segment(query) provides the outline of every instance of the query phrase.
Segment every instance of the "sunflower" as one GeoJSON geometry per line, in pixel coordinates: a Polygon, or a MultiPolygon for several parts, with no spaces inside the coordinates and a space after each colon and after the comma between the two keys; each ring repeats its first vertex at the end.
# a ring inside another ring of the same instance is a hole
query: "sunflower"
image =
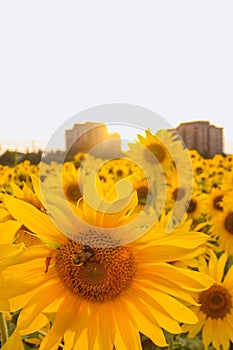
{"type": "Polygon", "coordinates": [[[196,191],[200,191],[205,193],[209,193],[210,192],[212,187],[210,181],[209,175],[207,172],[206,174],[202,173],[198,175],[196,174],[194,174],[194,190],[196,191]]]}
{"type": "Polygon", "coordinates": [[[223,166],[225,169],[230,171],[232,169],[233,163],[233,154],[230,154],[226,155],[226,156],[223,161],[223,166]]]}
{"type": "Polygon", "coordinates": [[[194,174],[197,175],[198,175],[208,172],[208,165],[207,160],[206,160],[202,158],[201,160],[197,161],[192,161],[192,165],[194,174]]]}
{"type": "Polygon", "coordinates": [[[76,169],[76,168],[73,162],[67,162],[63,164],[62,175],[62,184],[65,197],[67,200],[75,204],[82,196],[80,187],[78,181],[79,173],[79,169],[76,169]]]}
{"type": "Polygon", "coordinates": [[[214,349],[230,350],[230,341],[233,341],[233,266],[231,266],[225,275],[225,266],[228,258],[227,253],[223,253],[219,258],[212,252],[208,265],[203,258],[199,268],[200,271],[204,272],[213,278],[216,282],[207,290],[196,294],[195,297],[200,306],[191,307],[198,317],[199,322],[194,325],[183,325],[183,333],[189,332],[188,338],[194,338],[199,332],[201,332],[204,345],[206,350],[209,349],[209,345],[212,343],[214,349]]]}
{"type": "Polygon", "coordinates": [[[193,219],[196,222],[202,218],[203,216],[204,210],[204,206],[203,202],[205,198],[205,194],[204,194],[199,191],[194,191],[189,202],[188,207],[186,211],[188,215],[188,217],[193,219]]]}
{"type": "Polygon", "coordinates": [[[232,166],[231,170],[227,171],[225,171],[223,176],[222,183],[222,189],[225,189],[231,191],[233,187],[233,168],[232,166]]]}
{"type": "Polygon", "coordinates": [[[223,211],[219,214],[212,217],[210,221],[211,226],[210,233],[211,231],[211,236],[215,239],[217,239],[220,251],[221,250],[225,250],[229,255],[233,255],[233,211],[232,206],[228,205],[230,206],[225,206],[223,211]]]}
{"type": "Polygon", "coordinates": [[[129,157],[131,159],[144,168],[158,167],[159,166],[162,168],[163,172],[167,174],[167,176],[171,176],[173,172],[174,168],[174,162],[172,154],[172,149],[174,149],[174,146],[177,141],[174,138],[172,133],[167,130],[163,130],[159,133],[159,137],[157,134],[152,134],[150,130],[145,130],[145,137],[138,135],[138,140],[135,144],[131,143],[129,145],[129,149],[126,153],[129,157]]]}
{"type": "Polygon", "coordinates": [[[74,158],[73,162],[76,169],[78,169],[80,166],[82,162],[86,155],[86,153],[84,152],[81,152],[77,153],[74,157],[74,158]]]}
{"type": "Polygon", "coordinates": [[[205,195],[203,203],[204,212],[209,218],[217,216],[223,212],[223,199],[227,192],[226,190],[222,190],[218,188],[212,188],[211,192],[205,195]]]}
{"type": "Polygon", "coordinates": [[[190,149],[189,152],[190,157],[193,163],[194,162],[199,161],[203,159],[199,152],[198,151],[194,149],[190,149]]]}
{"type": "Polygon", "coordinates": [[[36,207],[40,209],[44,208],[40,199],[35,192],[34,186],[36,186],[35,181],[36,177],[37,178],[34,174],[30,176],[31,180],[30,180],[33,184],[29,187],[26,183],[24,183],[21,189],[19,186],[12,182],[10,185],[12,190],[12,195],[18,198],[26,201],[32,204],[36,207]]]}
{"type": "MultiPolygon", "coordinates": [[[[206,241],[206,235],[194,232],[189,235],[178,227],[168,235],[161,222],[145,230],[141,229],[146,225],[140,225],[133,213],[133,209],[137,204],[136,192],[129,191],[124,198],[120,186],[109,194],[99,200],[99,208],[106,208],[104,212],[93,208],[93,187],[88,180],[83,192],[83,199],[79,201],[77,211],[80,225],[75,226],[75,234],[68,237],[56,227],[48,215],[26,202],[6,195],[4,202],[11,215],[46,243],[34,246],[7,258],[2,269],[3,282],[0,291],[0,301],[9,300],[10,311],[21,310],[13,336],[18,341],[20,336],[34,332],[43,327],[51,320],[53,324],[40,346],[40,350],[55,350],[62,339],[66,350],[112,349],[114,345],[116,349],[141,349],[139,332],[144,334],[159,346],[166,346],[167,344],[162,328],[171,333],[181,333],[180,322],[191,323],[197,322],[196,315],[182,302],[195,303],[190,294],[190,290],[200,292],[210,287],[214,281],[203,273],[173,266],[172,262],[186,257],[193,258],[197,253],[199,246],[206,241]],[[133,239],[129,240],[128,235],[135,236],[134,230],[143,231],[133,239]]],[[[12,337],[5,345],[4,350],[12,350],[12,337]]],[[[102,193],[100,180],[97,184],[97,190],[102,193]]],[[[65,219],[65,212],[60,211],[60,215],[65,219]]],[[[66,217],[67,222],[71,227],[70,217],[66,217]]],[[[146,216],[146,223],[151,219],[146,216]]]]}
{"type": "Polygon", "coordinates": [[[173,177],[167,184],[167,188],[166,203],[165,207],[167,211],[172,210],[173,214],[173,218],[174,222],[179,222],[187,211],[192,194],[192,178],[188,171],[189,176],[185,175],[184,169],[182,175],[176,171],[173,177]]]}

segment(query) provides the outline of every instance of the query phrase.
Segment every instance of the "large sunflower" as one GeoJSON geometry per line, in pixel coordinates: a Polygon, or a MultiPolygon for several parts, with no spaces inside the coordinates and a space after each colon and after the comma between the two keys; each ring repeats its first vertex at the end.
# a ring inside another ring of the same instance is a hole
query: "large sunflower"
{"type": "MultiPolygon", "coordinates": [[[[162,328],[172,333],[181,333],[180,322],[191,323],[197,322],[196,315],[181,302],[196,303],[190,295],[190,290],[200,292],[210,287],[214,281],[205,274],[174,266],[171,263],[187,257],[191,258],[195,256],[199,247],[207,239],[204,234],[192,232],[187,233],[178,227],[169,235],[160,222],[135,240],[131,240],[124,244],[127,234],[134,235],[133,226],[136,219],[131,213],[137,202],[135,195],[131,193],[128,201],[116,197],[116,191],[105,197],[112,209],[113,203],[122,204],[128,203],[124,208],[115,213],[109,212],[104,213],[94,209],[88,204],[90,198],[85,198],[94,191],[84,185],[84,198],[79,203],[77,211],[83,221],[81,226],[76,228],[76,234],[69,238],[54,225],[47,214],[42,212],[27,202],[9,196],[5,196],[5,204],[11,215],[46,243],[28,248],[6,259],[2,273],[3,281],[0,291],[0,301],[9,300],[10,311],[21,310],[13,337],[34,332],[52,320],[53,324],[49,332],[40,345],[41,350],[56,350],[61,340],[65,343],[64,349],[112,350],[114,345],[116,349],[141,349],[139,332],[145,334],[158,346],[166,346],[167,344],[162,328]],[[118,227],[122,229],[119,235],[110,233],[118,227]],[[88,229],[84,231],[85,221],[88,229]]],[[[12,339],[3,349],[11,350],[12,339]]]]}
{"type": "Polygon", "coordinates": [[[199,270],[214,278],[215,282],[209,289],[196,295],[196,299],[200,305],[192,308],[198,317],[199,322],[194,325],[183,325],[183,332],[189,332],[188,338],[194,338],[199,332],[202,332],[202,339],[206,350],[209,349],[209,345],[212,343],[215,349],[230,350],[230,341],[233,341],[233,266],[231,266],[225,275],[225,267],[227,259],[227,253],[223,253],[218,260],[216,256],[212,251],[208,266],[204,258],[201,265],[200,264],[199,270]]]}

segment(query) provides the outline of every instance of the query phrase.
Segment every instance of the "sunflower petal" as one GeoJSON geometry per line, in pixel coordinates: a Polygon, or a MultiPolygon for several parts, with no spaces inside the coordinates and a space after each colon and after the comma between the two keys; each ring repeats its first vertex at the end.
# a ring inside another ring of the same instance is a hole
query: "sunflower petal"
{"type": "Polygon", "coordinates": [[[20,350],[24,350],[24,346],[22,342],[20,333],[18,329],[16,328],[11,336],[6,343],[5,343],[1,349],[2,350],[10,350],[15,349],[20,350]]]}
{"type": "Polygon", "coordinates": [[[217,264],[216,271],[216,282],[220,284],[222,281],[224,275],[224,271],[225,267],[228,257],[227,253],[223,253],[219,259],[217,264]]]}
{"type": "Polygon", "coordinates": [[[73,313],[77,306],[80,302],[80,300],[73,297],[75,296],[71,295],[70,295],[62,302],[56,314],[56,317],[51,330],[41,343],[41,347],[40,348],[41,350],[50,349],[56,346],[58,346],[62,338],[65,333],[70,327],[73,322],[73,313]]]}
{"type": "Polygon", "coordinates": [[[38,316],[40,312],[41,312],[56,299],[60,297],[65,287],[59,282],[45,287],[35,294],[25,306],[21,312],[19,317],[18,320],[18,326],[21,332],[28,327],[33,322],[34,318],[38,316]]]}
{"type": "Polygon", "coordinates": [[[46,242],[57,246],[57,244],[51,242],[66,243],[66,238],[53,224],[50,219],[48,215],[42,212],[36,208],[32,205],[22,200],[17,199],[10,196],[4,196],[4,202],[7,208],[13,217],[28,228],[28,229],[37,234],[39,238],[46,242]]]}
{"type": "Polygon", "coordinates": [[[9,244],[14,242],[17,231],[19,230],[22,225],[20,222],[13,220],[9,220],[3,223],[0,223],[0,244],[9,244]]]}

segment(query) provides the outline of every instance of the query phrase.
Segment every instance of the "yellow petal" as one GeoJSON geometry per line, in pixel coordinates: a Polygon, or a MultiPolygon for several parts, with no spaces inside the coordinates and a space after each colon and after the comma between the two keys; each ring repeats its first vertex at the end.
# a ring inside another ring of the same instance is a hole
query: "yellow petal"
{"type": "Polygon", "coordinates": [[[13,220],[8,220],[8,221],[1,223],[0,224],[0,244],[9,244],[14,242],[17,231],[19,230],[22,225],[20,222],[13,220]]]}
{"type": "Polygon", "coordinates": [[[202,336],[203,342],[206,348],[208,348],[209,344],[212,342],[215,332],[214,325],[213,327],[213,322],[212,318],[208,317],[206,321],[206,323],[203,329],[202,336]]]}
{"type": "Polygon", "coordinates": [[[224,285],[228,287],[229,288],[233,288],[233,265],[232,265],[227,272],[225,277],[224,280],[224,285]]]}
{"type": "Polygon", "coordinates": [[[80,300],[80,303],[77,305],[76,310],[76,315],[71,327],[70,328],[71,330],[75,332],[74,343],[75,344],[80,342],[79,338],[83,339],[85,337],[87,344],[87,334],[86,329],[88,322],[90,313],[91,305],[89,305],[89,303],[84,300],[80,300]]]}
{"type": "Polygon", "coordinates": [[[11,336],[8,340],[3,346],[1,349],[4,350],[11,350],[15,349],[20,350],[24,350],[24,346],[22,342],[20,334],[17,328],[16,328],[11,336]]]}
{"type": "Polygon", "coordinates": [[[74,336],[75,332],[73,331],[68,330],[64,335],[64,345],[63,350],[69,350],[73,348],[74,349],[73,345],[74,343],[74,336]]]}
{"type": "MultiPolygon", "coordinates": [[[[4,270],[3,275],[5,279],[4,283],[0,290],[0,299],[10,299],[15,298],[26,293],[26,294],[32,292],[36,292],[36,288],[42,287],[46,283],[52,283],[53,279],[57,274],[53,271],[49,271],[48,273],[44,273],[44,269],[39,271],[37,266],[38,262],[29,262],[19,266],[15,265],[4,270]],[[21,269],[23,265],[24,269],[21,269]]],[[[42,259],[39,265],[43,268],[44,259],[42,259]]],[[[18,305],[21,307],[23,305],[18,305]]]]}
{"type": "MultiPolygon", "coordinates": [[[[136,329],[145,335],[153,341],[157,345],[162,347],[168,345],[164,336],[163,332],[156,322],[152,322],[143,314],[141,312],[140,314],[135,304],[134,313],[130,312],[131,316],[132,315],[134,327],[136,326],[136,329]]],[[[125,328],[125,333],[122,329],[123,335],[116,330],[117,334],[116,333],[116,338],[117,342],[115,344],[117,349],[117,343],[120,343],[119,349],[135,349],[131,345],[130,340],[131,340],[130,336],[130,332],[125,326],[128,320],[127,315],[124,316],[122,321],[119,320],[119,323],[122,322],[122,328],[125,328]],[[124,336],[126,339],[126,344],[124,341],[124,336]],[[128,341],[127,338],[127,332],[128,334],[128,341]]],[[[121,298],[120,303],[122,304],[115,308],[118,310],[118,314],[120,314],[121,310],[127,309],[124,302],[121,298]]]]}
{"type": "Polygon", "coordinates": [[[4,202],[7,208],[13,217],[24,225],[30,230],[38,235],[39,238],[48,243],[55,242],[53,245],[57,246],[57,243],[65,244],[67,240],[65,236],[54,226],[50,219],[48,215],[42,212],[36,208],[32,205],[24,201],[14,198],[11,196],[4,196],[4,202]]]}
{"type": "Polygon", "coordinates": [[[220,349],[220,344],[219,331],[220,331],[217,326],[218,324],[218,319],[212,319],[213,326],[214,332],[212,336],[212,343],[215,349],[220,349]]]}
{"type": "Polygon", "coordinates": [[[8,301],[9,300],[0,300],[0,312],[6,312],[10,311],[10,305],[8,301]]]}
{"type": "Polygon", "coordinates": [[[199,322],[198,322],[190,328],[190,332],[189,333],[188,338],[192,338],[196,336],[202,328],[205,323],[206,319],[206,315],[200,312],[197,312],[197,317],[198,315],[199,322]]]}
{"type": "Polygon", "coordinates": [[[137,261],[142,262],[154,261],[155,262],[169,262],[191,258],[197,256],[197,249],[196,251],[194,246],[192,250],[189,248],[185,248],[178,246],[174,245],[170,245],[164,244],[165,245],[157,244],[152,244],[150,245],[143,247],[145,248],[139,249],[136,253],[136,257],[137,261]]]}
{"type": "Polygon", "coordinates": [[[193,291],[199,291],[204,290],[210,287],[215,281],[209,276],[205,274],[200,272],[174,266],[170,264],[166,263],[154,263],[148,264],[140,265],[140,269],[137,274],[148,279],[152,278],[156,280],[156,276],[163,278],[166,276],[166,279],[170,280],[182,288],[186,290],[193,291]]]}
{"type": "Polygon", "coordinates": [[[116,329],[115,340],[114,345],[115,343],[116,348],[123,349],[128,349],[141,350],[141,343],[139,335],[139,329],[135,328],[135,327],[132,323],[132,318],[134,318],[134,315],[129,315],[126,311],[126,309],[123,304],[123,300],[119,298],[119,299],[114,302],[113,312],[115,317],[116,325],[115,323],[116,329]]]}
{"type": "MultiPolygon", "coordinates": [[[[205,243],[208,238],[206,234],[194,232],[190,231],[191,232],[176,230],[178,231],[174,231],[174,233],[167,234],[161,237],[156,239],[155,238],[155,243],[153,244],[160,245],[167,245],[185,248],[188,249],[193,249],[198,247],[202,244],[205,243]]],[[[153,229],[152,227],[152,232],[154,229],[155,237],[156,238],[156,227],[153,229]]]]}
{"type": "Polygon", "coordinates": [[[177,334],[181,332],[181,328],[178,323],[178,322],[173,319],[165,310],[158,305],[150,295],[150,294],[145,291],[141,291],[138,289],[132,289],[128,292],[126,297],[127,299],[127,307],[131,308],[131,313],[139,320],[141,319],[141,315],[143,315],[152,323],[158,323],[160,327],[167,330],[168,332],[177,334]],[[138,313],[138,316],[135,314],[138,313]]]}
{"type": "MultiPolygon", "coordinates": [[[[30,268],[36,262],[33,260],[43,258],[41,259],[46,259],[46,257],[51,256],[57,251],[45,245],[40,245],[28,247],[27,249],[23,249],[24,245],[22,244],[18,244],[16,245],[12,245],[7,247],[8,249],[8,259],[5,260],[1,265],[7,267],[5,266],[18,265],[24,263],[29,263],[29,266],[25,266],[25,268],[28,267],[30,268]]],[[[40,266],[37,261],[37,269],[40,266]]],[[[2,247],[0,245],[0,253],[2,247]]],[[[42,265],[45,265],[45,261],[44,264],[42,265]]],[[[17,279],[17,276],[13,276],[16,277],[17,279]]]]}
{"type": "Polygon", "coordinates": [[[212,251],[211,250],[211,255],[208,266],[209,271],[209,275],[215,279],[216,280],[217,275],[216,271],[217,265],[218,260],[216,254],[212,251]]]}
{"type": "MultiPolygon", "coordinates": [[[[87,330],[86,327],[75,341],[74,344],[74,350],[90,350],[89,345],[87,339],[87,330]]],[[[45,348],[44,350],[46,350],[45,348]]],[[[68,350],[70,350],[69,348],[68,350]]]]}
{"type": "Polygon", "coordinates": [[[112,350],[113,348],[114,340],[115,326],[114,317],[111,312],[107,303],[102,303],[98,308],[98,331],[97,335],[98,339],[98,342],[100,349],[107,349],[112,350]],[[103,333],[103,329],[105,330],[103,333]]]}
{"type": "MultiPolygon", "coordinates": [[[[17,254],[23,250],[24,248],[24,244],[22,243],[14,245],[12,244],[0,245],[0,260],[1,264],[3,264],[3,259],[5,263],[10,257],[11,257],[17,254]]],[[[0,265],[2,266],[4,265],[0,265]]]]}
{"type": "Polygon", "coordinates": [[[66,331],[69,330],[70,326],[72,325],[73,321],[74,310],[78,309],[78,305],[81,301],[73,295],[71,295],[65,299],[61,304],[56,314],[56,318],[55,319],[51,330],[41,343],[41,345],[40,349],[43,350],[51,349],[56,346],[58,347],[59,344],[66,331]]]}
{"type": "Polygon", "coordinates": [[[96,341],[97,335],[98,325],[97,316],[97,312],[98,304],[93,304],[92,306],[91,304],[91,309],[87,325],[87,332],[88,344],[91,350],[93,348],[96,341]]]}
{"type": "Polygon", "coordinates": [[[43,202],[41,195],[40,186],[40,181],[39,177],[36,176],[32,174],[30,175],[32,180],[33,188],[37,197],[42,204],[43,202]]]}
{"type": "Polygon", "coordinates": [[[219,319],[216,320],[217,325],[216,330],[218,332],[219,344],[221,344],[224,350],[227,349],[229,349],[229,340],[225,324],[224,320],[219,318],[219,319]]]}
{"type": "Polygon", "coordinates": [[[152,280],[151,278],[146,281],[138,280],[137,279],[137,278],[134,279],[135,287],[137,283],[137,288],[141,288],[141,287],[145,288],[156,289],[162,292],[166,293],[170,295],[188,302],[189,303],[195,305],[197,305],[197,303],[194,299],[190,292],[188,292],[184,290],[170,280],[159,276],[155,276],[157,277],[152,280]]]}
{"type": "Polygon", "coordinates": [[[27,328],[21,329],[20,330],[20,334],[23,335],[27,335],[35,332],[40,329],[41,329],[49,323],[49,322],[48,318],[44,315],[43,314],[39,314],[34,318],[28,326],[27,328]]]}
{"type": "Polygon", "coordinates": [[[149,290],[150,295],[153,297],[154,301],[160,305],[171,317],[180,322],[193,324],[197,322],[198,320],[197,316],[193,313],[193,311],[185,306],[174,298],[168,295],[158,291],[154,290],[149,290]]]}
{"type": "Polygon", "coordinates": [[[232,314],[228,314],[225,319],[225,326],[228,336],[232,343],[233,341],[233,316],[232,314]]]}
{"type": "Polygon", "coordinates": [[[29,302],[25,305],[19,316],[17,325],[21,332],[30,325],[33,321],[39,314],[41,312],[56,299],[59,298],[65,288],[61,282],[53,284],[52,284],[43,288],[31,298],[29,302]]]}
{"type": "Polygon", "coordinates": [[[216,267],[216,282],[220,284],[222,281],[224,273],[225,267],[228,257],[227,253],[223,253],[219,259],[216,267]]]}

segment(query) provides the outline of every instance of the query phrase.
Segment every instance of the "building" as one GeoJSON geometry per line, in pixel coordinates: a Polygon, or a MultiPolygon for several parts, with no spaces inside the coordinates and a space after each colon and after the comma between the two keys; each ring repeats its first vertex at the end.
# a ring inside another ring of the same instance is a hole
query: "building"
{"type": "Polygon", "coordinates": [[[204,158],[212,158],[216,154],[223,154],[223,128],[212,125],[207,121],[196,121],[192,122],[182,123],[175,129],[179,132],[184,142],[184,143],[188,149],[194,149],[198,151],[204,158]]]}
{"type": "Polygon", "coordinates": [[[101,123],[88,122],[81,124],[74,124],[72,129],[65,130],[65,137],[66,149],[68,157],[73,155],[79,152],[90,152],[93,156],[105,159],[109,158],[113,158],[122,156],[121,145],[121,139],[119,133],[109,133],[106,125],[101,123]]]}

